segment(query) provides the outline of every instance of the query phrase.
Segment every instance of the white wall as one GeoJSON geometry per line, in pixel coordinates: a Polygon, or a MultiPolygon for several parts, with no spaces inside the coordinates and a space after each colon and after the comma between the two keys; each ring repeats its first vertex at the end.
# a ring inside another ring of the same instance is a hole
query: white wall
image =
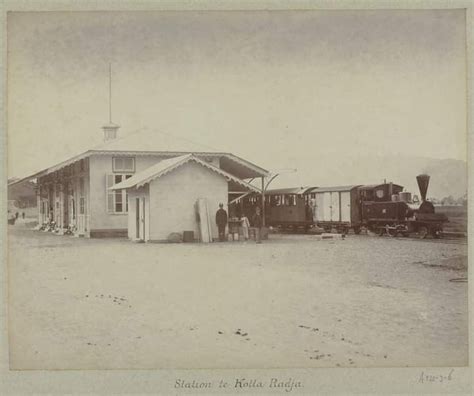
{"type": "Polygon", "coordinates": [[[193,230],[197,239],[199,232],[195,214],[195,203],[199,197],[207,199],[211,220],[213,237],[218,238],[217,227],[215,223],[215,214],[220,202],[226,204],[228,199],[228,182],[224,177],[196,163],[191,161],[162,177],[151,182],[149,188],[149,195],[150,199],[148,217],[150,225],[149,230],[150,240],[166,240],[170,232],[180,232],[193,230]]]}
{"type": "MultiPolygon", "coordinates": [[[[90,205],[90,229],[104,230],[109,229],[127,229],[128,221],[127,213],[119,214],[108,213],[106,203],[107,198],[106,193],[106,175],[113,173],[112,159],[115,155],[100,154],[100,155],[91,155],[89,164],[90,174],[90,205]]],[[[164,157],[156,155],[135,156],[135,174],[146,169],[162,160],[164,157]]],[[[219,157],[210,157],[209,160],[215,166],[219,167],[219,157]]],[[[227,202],[227,198],[222,202],[227,202]]]]}
{"type": "MultiPolygon", "coordinates": [[[[113,155],[102,155],[92,155],[90,158],[90,191],[91,223],[90,228],[102,230],[109,229],[127,229],[128,218],[126,213],[118,214],[108,213],[106,203],[107,198],[106,193],[106,175],[113,173],[112,161],[113,155]]],[[[135,173],[142,171],[162,160],[157,156],[137,156],[135,159],[135,173]]]]}

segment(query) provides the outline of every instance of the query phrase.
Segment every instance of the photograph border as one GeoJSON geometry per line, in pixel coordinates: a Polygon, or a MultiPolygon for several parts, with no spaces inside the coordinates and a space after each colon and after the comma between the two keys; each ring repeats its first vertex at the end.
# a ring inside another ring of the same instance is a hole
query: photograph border
{"type": "MultiPolygon", "coordinates": [[[[473,36],[472,13],[473,3],[469,1],[444,0],[438,1],[316,1],[277,1],[117,1],[108,0],[92,1],[39,0],[35,1],[3,1],[0,19],[2,31],[0,68],[2,75],[0,101],[3,110],[0,117],[2,127],[0,137],[1,173],[4,181],[1,185],[0,217],[3,225],[0,231],[0,243],[2,258],[0,269],[0,281],[2,285],[0,320],[1,339],[0,344],[0,394],[8,395],[49,394],[188,394],[351,394],[355,393],[370,394],[446,394],[459,395],[472,393],[472,356],[473,326],[472,305],[469,303],[469,367],[369,368],[258,369],[136,370],[9,370],[7,320],[8,316],[7,259],[7,146],[7,42],[6,27],[7,13],[11,11],[126,11],[203,10],[278,10],[419,9],[466,9],[467,75],[467,121],[468,200],[468,233],[470,242],[474,231],[473,222],[473,210],[474,182],[472,174],[473,151],[472,102],[472,42],[473,36]],[[237,378],[255,379],[267,385],[273,377],[286,382],[291,380],[302,385],[289,392],[283,388],[258,387],[238,389],[233,386],[237,378]],[[176,379],[213,383],[212,388],[196,389],[175,389],[176,379]],[[440,381],[420,381],[423,375],[444,376],[450,375],[450,380],[440,381]],[[222,383],[228,383],[228,387],[223,387],[222,383]]],[[[468,264],[468,299],[472,302],[472,267],[468,264]]],[[[468,261],[471,265],[474,252],[472,243],[468,243],[468,261]]]]}

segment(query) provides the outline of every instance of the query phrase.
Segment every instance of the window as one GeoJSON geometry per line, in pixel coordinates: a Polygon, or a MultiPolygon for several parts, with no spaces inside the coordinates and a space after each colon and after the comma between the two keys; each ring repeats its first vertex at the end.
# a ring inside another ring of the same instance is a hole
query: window
{"type": "Polygon", "coordinates": [[[294,194],[290,195],[290,199],[289,202],[290,206],[296,206],[296,195],[292,195],[294,194]]]}
{"type": "Polygon", "coordinates": [[[110,190],[109,188],[131,177],[131,174],[107,174],[106,177],[106,184],[107,206],[107,213],[128,213],[128,195],[126,190],[110,190]]]}
{"type": "Polygon", "coordinates": [[[79,214],[83,215],[84,213],[85,215],[85,199],[84,197],[80,197],[79,214]]]}
{"type": "Polygon", "coordinates": [[[133,157],[114,157],[113,160],[113,171],[116,172],[134,172],[135,170],[135,162],[133,157]]]}

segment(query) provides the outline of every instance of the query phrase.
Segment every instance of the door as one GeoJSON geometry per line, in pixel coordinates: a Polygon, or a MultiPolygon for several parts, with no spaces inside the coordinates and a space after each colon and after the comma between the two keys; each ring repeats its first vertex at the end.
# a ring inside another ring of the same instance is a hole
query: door
{"type": "Polygon", "coordinates": [[[137,239],[145,241],[145,227],[146,223],[145,212],[145,198],[143,197],[141,198],[136,198],[136,237],[137,239]]]}
{"type": "Polygon", "coordinates": [[[136,218],[136,225],[135,223],[136,231],[136,236],[135,234],[136,239],[140,239],[140,227],[141,221],[140,212],[141,214],[140,207],[140,198],[136,198],[136,206],[135,210],[136,218]]]}
{"type": "Polygon", "coordinates": [[[142,197],[141,200],[141,219],[140,236],[140,240],[141,238],[144,242],[146,240],[145,233],[146,220],[145,205],[145,197],[142,197]]]}
{"type": "Polygon", "coordinates": [[[331,193],[329,192],[324,192],[323,205],[323,214],[322,221],[331,221],[331,208],[332,204],[331,199],[331,193]]]}
{"type": "Polygon", "coordinates": [[[350,204],[351,206],[350,197],[350,192],[348,191],[344,191],[346,192],[341,192],[341,221],[344,222],[350,222],[350,217],[351,209],[350,204]]]}
{"type": "Polygon", "coordinates": [[[86,205],[85,186],[84,178],[80,178],[79,181],[78,198],[79,196],[78,203],[77,228],[78,235],[84,235],[87,229],[86,224],[86,218],[87,214],[86,213],[87,207],[86,205]]]}
{"type": "Polygon", "coordinates": [[[316,193],[315,196],[315,210],[317,221],[318,222],[323,221],[324,219],[324,215],[323,217],[324,211],[324,194],[322,193],[316,193]]]}
{"type": "Polygon", "coordinates": [[[331,192],[331,221],[339,222],[340,220],[340,207],[339,196],[339,192],[331,192]]]}

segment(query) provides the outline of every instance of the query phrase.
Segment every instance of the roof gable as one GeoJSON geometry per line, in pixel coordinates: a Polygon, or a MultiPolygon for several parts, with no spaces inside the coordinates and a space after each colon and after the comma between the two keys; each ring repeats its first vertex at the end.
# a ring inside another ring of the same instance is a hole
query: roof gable
{"type": "Polygon", "coordinates": [[[228,181],[232,181],[253,191],[260,192],[260,190],[254,186],[230,174],[215,166],[200,159],[192,154],[189,154],[164,160],[134,175],[128,179],[111,187],[110,190],[118,190],[132,188],[138,188],[173,171],[179,167],[191,161],[193,161],[198,164],[215,172],[227,179],[228,181]]]}

